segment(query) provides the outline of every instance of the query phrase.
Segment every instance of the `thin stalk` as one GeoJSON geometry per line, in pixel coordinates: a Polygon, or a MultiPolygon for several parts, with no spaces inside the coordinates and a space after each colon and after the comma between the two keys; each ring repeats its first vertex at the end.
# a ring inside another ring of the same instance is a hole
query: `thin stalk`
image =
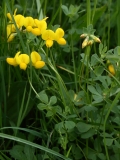
{"type": "Polygon", "coordinates": [[[94,5],[92,17],[91,21],[93,24],[94,17],[96,10],[97,0],[94,0],[94,5]]]}
{"type": "MultiPolygon", "coordinates": [[[[75,84],[76,92],[78,92],[77,82],[76,69],[75,61],[73,47],[73,42],[72,33],[71,36],[71,45],[72,55],[72,59],[74,72],[74,76],[75,84]]],[[[72,28],[72,22],[71,24],[71,30],[72,28]]]]}
{"type": "Polygon", "coordinates": [[[109,3],[108,8],[108,46],[107,46],[109,50],[110,37],[110,22],[111,18],[110,11],[111,4],[111,0],[109,0],[108,5],[109,3]]]}
{"type": "Polygon", "coordinates": [[[87,0],[87,26],[89,26],[91,22],[91,9],[90,0],[87,0]]]}

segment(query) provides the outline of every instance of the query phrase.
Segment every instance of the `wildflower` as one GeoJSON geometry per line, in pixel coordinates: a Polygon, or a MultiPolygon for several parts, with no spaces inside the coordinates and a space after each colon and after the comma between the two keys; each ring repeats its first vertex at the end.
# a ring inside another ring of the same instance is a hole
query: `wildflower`
{"type": "Polygon", "coordinates": [[[24,22],[23,22],[25,27],[26,27],[27,32],[28,31],[31,31],[30,28],[32,29],[32,28],[34,25],[34,19],[31,17],[26,17],[24,18],[24,22]]]}
{"type": "Polygon", "coordinates": [[[53,40],[55,40],[55,33],[51,30],[45,30],[42,34],[42,39],[46,41],[46,46],[50,48],[53,44],[53,40]]]}
{"type": "MultiPolygon", "coordinates": [[[[38,35],[41,35],[47,29],[47,24],[45,20],[47,19],[47,17],[44,19],[43,20],[34,19],[34,22],[36,26],[36,28],[33,29],[33,32],[34,32],[34,29],[38,29],[36,30],[37,32],[36,33],[38,32],[38,35]],[[38,31],[39,31],[39,32],[38,31]]],[[[33,34],[34,34],[34,33],[33,34]]]]}
{"type": "MultiPolygon", "coordinates": [[[[17,9],[15,9],[13,17],[17,26],[19,29],[23,26],[24,22],[24,16],[20,14],[16,15],[17,9]]],[[[9,18],[11,24],[13,21],[12,17],[10,13],[7,13],[7,17],[9,18]]],[[[14,30],[17,30],[14,28],[16,28],[14,24],[13,25],[14,30]]]]}
{"type": "Polygon", "coordinates": [[[20,51],[16,53],[15,59],[17,63],[20,67],[20,69],[26,70],[28,64],[30,60],[29,61],[29,56],[26,54],[21,54],[20,56],[20,51]]]}
{"type": "Polygon", "coordinates": [[[63,38],[64,34],[64,32],[62,28],[58,28],[55,32],[55,40],[56,40],[58,44],[63,45],[67,44],[66,43],[66,40],[63,38]]]}
{"type": "Polygon", "coordinates": [[[32,65],[37,69],[42,68],[45,64],[45,62],[43,61],[41,61],[41,57],[38,52],[34,51],[31,53],[31,57],[32,65]]]}
{"type": "Polygon", "coordinates": [[[115,70],[113,65],[111,63],[108,67],[109,72],[113,75],[115,75],[115,70]]]}

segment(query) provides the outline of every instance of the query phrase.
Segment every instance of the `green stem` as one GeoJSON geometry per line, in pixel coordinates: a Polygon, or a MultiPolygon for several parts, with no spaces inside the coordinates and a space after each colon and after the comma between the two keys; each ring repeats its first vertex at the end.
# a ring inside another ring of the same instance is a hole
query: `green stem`
{"type": "Polygon", "coordinates": [[[91,22],[91,11],[90,0],[87,0],[87,26],[89,26],[91,22]]]}
{"type": "Polygon", "coordinates": [[[109,3],[108,8],[108,46],[107,46],[109,50],[110,35],[110,16],[111,18],[110,13],[111,1],[112,0],[109,0],[109,1],[108,5],[109,3]]]}
{"type": "Polygon", "coordinates": [[[97,0],[94,0],[94,7],[92,17],[91,22],[92,20],[92,24],[93,22],[94,17],[96,10],[97,0]]]}
{"type": "Polygon", "coordinates": [[[107,160],[111,160],[109,158],[109,156],[106,144],[105,130],[107,120],[110,113],[113,107],[117,104],[117,100],[118,100],[120,96],[120,92],[119,91],[115,98],[108,111],[105,117],[104,123],[103,126],[103,134],[104,138],[103,136],[104,141],[104,145],[106,153],[106,156],[107,160]]]}
{"type": "MultiPolygon", "coordinates": [[[[73,44],[72,33],[71,36],[71,45],[72,55],[72,59],[74,71],[74,76],[75,84],[76,92],[78,92],[77,82],[76,71],[75,61],[73,48],[73,44]]],[[[71,24],[71,30],[72,28],[72,22],[71,24]]]]}

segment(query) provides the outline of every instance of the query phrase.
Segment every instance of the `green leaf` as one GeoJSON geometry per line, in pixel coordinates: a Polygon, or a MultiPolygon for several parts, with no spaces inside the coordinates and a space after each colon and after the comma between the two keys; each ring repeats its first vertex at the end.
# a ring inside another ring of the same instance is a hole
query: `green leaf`
{"type": "Polygon", "coordinates": [[[78,122],[76,126],[78,128],[79,132],[83,133],[86,132],[91,128],[93,127],[89,124],[81,122],[78,122]]]}
{"type": "Polygon", "coordinates": [[[91,137],[95,134],[95,130],[96,129],[92,128],[86,132],[82,134],[81,133],[81,138],[86,139],[91,137]]]}
{"type": "Polygon", "coordinates": [[[82,107],[84,110],[88,112],[93,111],[97,111],[98,109],[96,107],[90,105],[82,107]]]}
{"type": "Polygon", "coordinates": [[[75,96],[75,92],[73,90],[69,90],[69,93],[68,91],[71,101],[74,101],[75,96]]]}
{"type": "Polygon", "coordinates": [[[33,160],[35,159],[34,156],[35,156],[34,153],[35,149],[27,145],[25,145],[24,150],[24,152],[27,158],[25,159],[30,160],[32,159],[33,160]]]}
{"type": "Polygon", "coordinates": [[[95,100],[93,103],[93,104],[102,102],[103,101],[103,97],[100,95],[92,95],[94,100],[95,100]]]}
{"type": "Polygon", "coordinates": [[[120,143],[116,140],[114,140],[115,146],[120,149],[120,143]]]}
{"type": "Polygon", "coordinates": [[[61,122],[55,125],[55,128],[58,132],[63,133],[69,132],[75,127],[75,123],[72,121],[63,121],[65,122],[61,122]]]}
{"type": "Polygon", "coordinates": [[[50,117],[54,115],[54,114],[56,114],[51,111],[47,111],[46,117],[50,117]]]}
{"type": "Polygon", "coordinates": [[[98,153],[97,155],[99,159],[100,158],[102,160],[106,160],[106,156],[102,153],[98,153]]]}
{"type": "Polygon", "coordinates": [[[113,139],[109,138],[105,138],[105,142],[104,142],[107,146],[111,146],[113,142],[113,139]]]}
{"type": "Polygon", "coordinates": [[[41,110],[47,109],[49,107],[47,105],[43,103],[39,103],[37,106],[38,109],[41,110]]]}
{"type": "Polygon", "coordinates": [[[9,151],[11,156],[16,159],[21,160],[26,159],[26,157],[24,153],[23,152],[24,147],[20,145],[16,145],[9,151]]]}
{"type": "Polygon", "coordinates": [[[94,147],[97,152],[101,152],[102,151],[101,144],[101,139],[102,138],[98,137],[94,140],[94,147]]]}
{"type": "Polygon", "coordinates": [[[69,13],[68,8],[64,5],[61,6],[61,7],[65,15],[68,15],[69,13]]]}
{"type": "Polygon", "coordinates": [[[92,85],[88,85],[88,90],[92,93],[96,95],[100,96],[100,95],[97,91],[92,85]]]}
{"type": "Polygon", "coordinates": [[[46,93],[42,91],[42,92],[39,93],[39,97],[36,98],[41,99],[39,100],[46,104],[48,104],[48,97],[46,93]]]}
{"type": "Polygon", "coordinates": [[[118,47],[115,47],[114,52],[115,55],[119,55],[120,57],[120,46],[116,46],[118,47]]]}
{"type": "Polygon", "coordinates": [[[103,73],[104,69],[104,67],[102,66],[97,66],[94,71],[97,76],[99,76],[103,73]]]}
{"type": "Polygon", "coordinates": [[[50,97],[49,105],[51,105],[51,106],[55,104],[56,104],[57,100],[56,96],[51,96],[53,97],[50,97]]]}

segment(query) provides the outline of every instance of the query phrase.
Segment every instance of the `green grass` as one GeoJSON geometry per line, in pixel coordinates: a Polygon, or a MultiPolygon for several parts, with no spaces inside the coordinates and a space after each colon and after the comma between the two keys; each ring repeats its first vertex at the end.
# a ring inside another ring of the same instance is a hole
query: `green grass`
{"type": "Polygon", "coordinates": [[[78,2],[77,0],[61,0],[56,3],[56,0],[47,1],[47,0],[26,1],[20,0],[6,0],[0,2],[0,34],[0,97],[0,160],[10,160],[14,159],[19,160],[77,160],[120,160],[120,82],[120,40],[119,21],[120,17],[119,12],[119,1],[107,0],[103,2],[100,0],[91,2],[90,0],[78,2]],[[31,16],[35,19],[42,19],[48,16],[47,23],[47,28],[54,31],[59,27],[63,29],[65,33],[64,37],[66,41],[66,45],[59,45],[55,40],[51,48],[46,47],[45,42],[40,36],[36,36],[31,33],[25,31],[25,25],[18,29],[13,13],[17,7],[17,14],[21,14],[25,17],[31,16]],[[32,51],[37,51],[46,65],[42,68],[38,69],[34,67],[31,61],[28,65],[26,70],[20,69],[19,65],[15,67],[6,62],[7,57],[12,57],[19,51],[30,56],[32,51]],[[6,16],[8,12],[12,15],[12,23],[14,24],[17,34],[11,42],[7,43],[7,25],[11,23],[6,16]],[[101,42],[99,43],[99,38],[101,42]],[[83,43],[85,44],[83,48],[83,43]]]}

